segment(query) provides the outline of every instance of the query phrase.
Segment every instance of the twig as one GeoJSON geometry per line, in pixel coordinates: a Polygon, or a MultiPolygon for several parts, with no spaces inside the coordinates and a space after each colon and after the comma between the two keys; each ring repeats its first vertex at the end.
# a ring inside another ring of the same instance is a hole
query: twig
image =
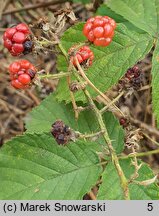
{"type": "Polygon", "coordinates": [[[100,110],[101,114],[103,114],[106,110],[107,112],[107,109],[118,101],[121,96],[123,96],[124,92],[123,90],[119,95],[115,98],[107,105],[100,110]]]}
{"type": "MultiPolygon", "coordinates": [[[[134,156],[132,161],[131,162],[133,166],[134,164],[135,169],[134,173],[131,177],[129,181],[129,184],[133,182],[136,178],[138,178],[139,175],[138,172],[140,169],[142,165],[142,162],[139,166],[138,163],[137,158],[138,157],[134,156]]],[[[136,153],[134,147],[132,147],[132,154],[136,155],[134,154],[136,153]]]]}
{"type": "MultiPolygon", "coordinates": [[[[93,90],[95,90],[106,102],[108,106],[108,103],[111,103],[111,100],[103,93],[89,80],[83,71],[81,67],[78,68],[80,69],[78,69],[80,73],[80,74],[83,78],[93,90]]],[[[114,104],[111,105],[122,115],[124,115],[120,109],[114,104]]]]}
{"type": "Polygon", "coordinates": [[[154,149],[156,150],[146,151],[148,152],[143,152],[132,154],[131,154],[124,156],[120,156],[117,158],[122,159],[126,159],[136,157],[141,157],[148,156],[154,154],[159,154],[159,149],[154,149]]]}
{"type": "MultiPolygon", "coordinates": [[[[69,90],[71,99],[74,111],[75,115],[75,119],[77,120],[79,115],[78,108],[78,107],[75,100],[74,95],[72,91],[71,92],[69,88],[69,90]]],[[[68,89],[71,83],[71,78],[69,75],[67,78],[68,89]]]]}
{"type": "Polygon", "coordinates": [[[153,126],[147,125],[147,124],[140,121],[131,117],[130,116],[130,121],[134,124],[141,128],[145,129],[146,130],[150,133],[157,136],[158,138],[159,136],[159,130],[156,130],[158,129],[151,127],[153,126]]]}
{"type": "Polygon", "coordinates": [[[84,134],[78,133],[78,137],[83,139],[87,139],[94,138],[101,136],[104,132],[105,131],[100,131],[95,133],[89,134],[84,134]]]}
{"type": "Polygon", "coordinates": [[[35,103],[37,105],[41,104],[40,103],[39,99],[29,90],[25,89],[27,90],[25,90],[27,93],[32,99],[35,103]]]}
{"type": "Polygon", "coordinates": [[[42,7],[47,7],[53,5],[55,5],[61,3],[66,2],[66,0],[53,0],[43,3],[39,3],[32,5],[27,6],[22,8],[16,9],[14,9],[10,11],[6,11],[2,13],[2,17],[4,15],[10,14],[13,14],[19,12],[30,10],[42,7]]]}
{"type": "Polygon", "coordinates": [[[143,135],[153,143],[157,145],[158,147],[159,145],[159,143],[157,142],[146,134],[144,132],[143,135]]]}
{"type": "MultiPolygon", "coordinates": [[[[102,116],[100,112],[96,106],[89,93],[86,89],[83,89],[83,91],[91,107],[95,114],[97,120],[100,127],[101,131],[105,131],[103,133],[103,137],[106,143],[110,153],[112,160],[112,161],[114,164],[118,174],[121,182],[121,186],[123,190],[125,199],[128,200],[130,199],[129,194],[128,182],[120,165],[119,162],[118,158],[115,152],[108,134],[107,130],[105,126],[105,124],[102,118],[102,116]]],[[[81,76],[82,76],[83,72],[84,73],[80,65],[76,56],[75,55],[75,59],[77,67],[81,76]],[[81,73],[82,71],[82,75],[81,73]]],[[[76,75],[78,74],[74,72],[75,75],[79,82],[83,82],[82,81],[79,75],[76,75]]]]}

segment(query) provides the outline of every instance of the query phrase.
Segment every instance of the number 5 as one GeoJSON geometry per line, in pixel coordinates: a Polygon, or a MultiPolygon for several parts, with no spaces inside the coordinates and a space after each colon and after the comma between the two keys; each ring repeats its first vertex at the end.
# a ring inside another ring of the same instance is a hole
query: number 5
{"type": "Polygon", "coordinates": [[[153,203],[148,203],[147,208],[148,211],[152,211],[153,209],[153,203]]]}

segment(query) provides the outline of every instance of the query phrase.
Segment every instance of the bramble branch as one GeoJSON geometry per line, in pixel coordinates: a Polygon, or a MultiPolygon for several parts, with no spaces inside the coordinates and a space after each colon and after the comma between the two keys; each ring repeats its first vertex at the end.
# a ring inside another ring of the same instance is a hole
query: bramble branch
{"type": "MultiPolygon", "coordinates": [[[[100,127],[101,131],[103,131],[103,136],[109,150],[111,157],[116,169],[119,176],[121,182],[121,186],[123,190],[125,199],[128,200],[130,199],[129,195],[128,180],[127,180],[123,171],[119,163],[118,157],[117,156],[113,147],[110,139],[101,114],[99,109],[96,106],[89,93],[86,89],[83,89],[83,91],[91,107],[95,114],[97,120],[100,127]]],[[[76,57],[75,58],[77,67],[80,74],[81,76],[81,70],[83,74],[84,73],[76,57]]],[[[80,76],[75,72],[74,73],[79,82],[82,82],[82,80],[80,76]]]]}

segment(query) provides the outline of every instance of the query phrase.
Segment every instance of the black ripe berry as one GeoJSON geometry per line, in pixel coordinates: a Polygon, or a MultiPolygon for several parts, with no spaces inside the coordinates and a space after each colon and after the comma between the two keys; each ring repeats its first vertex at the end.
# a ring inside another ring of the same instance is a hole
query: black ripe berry
{"type": "Polygon", "coordinates": [[[58,120],[52,124],[52,128],[51,132],[56,141],[59,145],[64,145],[68,143],[71,139],[71,130],[69,126],[65,125],[63,121],[62,120],[58,120]]]}
{"type": "Polygon", "coordinates": [[[33,47],[33,42],[29,40],[28,40],[24,43],[23,44],[24,49],[23,54],[27,54],[31,52],[33,47]]]}

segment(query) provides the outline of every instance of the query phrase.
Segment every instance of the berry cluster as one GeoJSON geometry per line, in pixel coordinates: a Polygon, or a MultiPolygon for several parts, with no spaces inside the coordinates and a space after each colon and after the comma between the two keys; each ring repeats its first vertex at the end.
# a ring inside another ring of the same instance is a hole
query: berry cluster
{"type": "Polygon", "coordinates": [[[68,143],[71,139],[71,128],[70,130],[69,126],[65,125],[63,121],[62,120],[58,120],[52,124],[52,128],[51,132],[53,136],[59,145],[63,145],[68,143]]]}
{"type": "Polygon", "coordinates": [[[88,39],[90,41],[94,43],[94,45],[99,46],[108,46],[111,42],[114,35],[114,31],[116,27],[116,22],[111,18],[107,16],[98,16],[91,18],[87,20],[86,24],[85,24],[83,29],[83,33],[88,39]]]}
{"type": "Polygon", "coordinates": [[[35,67],[28,61],[26,60],[20,60],[12,63],[9,67],[11,82],[11,84],[14,88],[19,89],[24,89],[28,88],[31,83],[33,78],[35,77],[36,71],[35,67]]]}
{"type": "Polygon", "coordinates": [[[119,81],[119,87],[122,91],[122,89],[126,90],[131,89],[137,90],[141,87],[142,83],[142,71],[137,67],[139,66],[135,66],[133,67],[128,69],[126,73],[123,78],[119,81]]]}
{"type": "Polygon", "coordinates": [[[30,31],[27,25],[23,23],[21,23],[17,25],[7,29],[3,35],[4,45],[9,51],[13,56],[17,56],[21,54],[22,53],[26,54],[32,50],[32,43],[29,39],[30,31]]]}
{"type": "Polygon", "coordinates": [[[77,46],[74,46],[70,48],[68,54],[69,52],[70,58],[70,60],[76,68],[77,65],[76,64],[75,56],[76,57],[80,65],[81,64],[85,66],[88,67],[92,65],[92,62],[94,58],[94,54],[93,53],[88,46],[83,46],[78,49],[78,48],[75,47],[77,46]]]}

